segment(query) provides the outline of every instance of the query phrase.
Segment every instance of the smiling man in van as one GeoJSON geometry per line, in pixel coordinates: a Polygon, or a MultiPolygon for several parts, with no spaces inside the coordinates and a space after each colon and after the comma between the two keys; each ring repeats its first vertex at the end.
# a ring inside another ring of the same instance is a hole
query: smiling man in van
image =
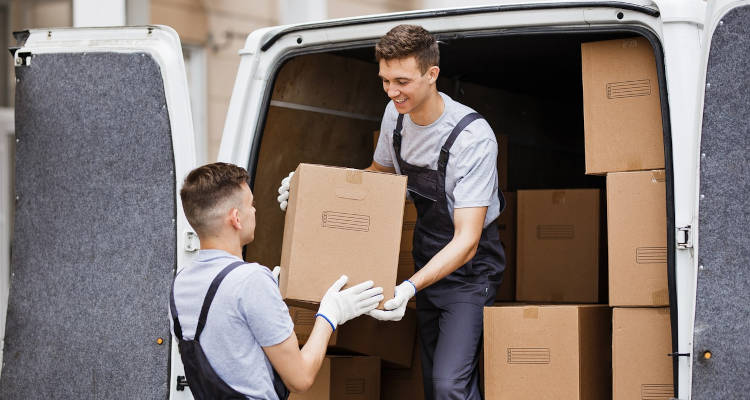
{"type": "MultiPolygon", "coordinates": [[[[412,250],[417,273],[396,287],[394,298],[385,303],[385,310],[372,310],[368,315],[381,320],[401,320],[410,297],[416,296],[425,393],[427,399],[480,399],[478,379],[478,359],[483,329],[483,306],[492,305],[505,268],[505,257],[495,222],[506,204],[498,185],[496,136],[485,119],[470,108],[457,102],[437,90],[436,83],[439,73],[439,48],[435,38],[421,26],[399,25],[390,30],[376,45],[375,52],[384,89],[391,100],[386,107],[381,124],[381,134],[369,170],[408,175],[408,192],[418,211],[412,250]]],[[[288,197],[290,176],[281,181],[278,200],[284,211],[288,197]]]]}
{"type": "Polygon", "coordinates": [[[176,336],[190,389],[196,399],[248,398],[253,399],[285,399],[288,395],[287,387],[295,392],[305,391],[312,385],[324,358],[329,338],[338,325],[374,309],[382,298],[382,287],[374,288],[371,280],[340,291],[348,279],[344,275],[332,285],[321,301],[313,329],[306,344],[300,350],[289,313],[278,289],[278,275],[260,264],[243,262],[242,247],[254,240],[255,214],[253,195],[247,183],[248,175],[245,169],[227,163],[214,163],[197,168],[187,175],[180,193],[185,215],[200,238],[201,249],[196,258],[181,270],[175,278],[170,299],[171,322],[176,336]]]}
{"type": "Polygon", "coordinates": [[[478,359],[483,329],[483,307],[492,304],[505,267],[505,258],[495,221],[504,207],[504,200],[498,186],[496,137],[486,120],[473,110],[437,90],[436,83],[439,73],[439,48],[435,38],[421,26],[399,25],[390,30],[376,45],[375,52],[384,89],[391,101],[386,107],[381,124],[381,133],[370,170],[408,175],[408,192],[418,211],[412,251],[417,272],[409,279],[397,286],[395,296],[384,304],[387,311],[373,310],[368,314],[381,320],[400,320],[410,298],[416,294],[418,322],[426,399],[480,399],[478,379],[478,359]]]}

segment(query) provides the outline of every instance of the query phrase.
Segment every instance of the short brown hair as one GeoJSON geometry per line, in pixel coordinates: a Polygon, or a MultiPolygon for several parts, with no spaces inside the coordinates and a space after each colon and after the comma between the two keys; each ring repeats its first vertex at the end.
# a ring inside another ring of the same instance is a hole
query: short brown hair
{"type": "Polygon", "coordinates": [[[436,39],[426,30],[422,26],[402,24],[393,28],[384,36],[380,39],[375,48],[376,61],[398,59],[414,56],[416,59],[422,74],[426,73],[430,67],[439,65],[439,48],[436,39]]]}
{"type": "Polygon", "coordinates": [[[240,191],[242,184],[247,182],[249,176],[245,169],[229,163],[217,162],[199,167],[191,171],[185,179],[180,194],[184,212],[191,226],[195,229],[199,236],[203,234],[210,234],[214,232],[217,212],[221,212],[220,206],[224,205],[229,200],[233,200],[240,191]]]}

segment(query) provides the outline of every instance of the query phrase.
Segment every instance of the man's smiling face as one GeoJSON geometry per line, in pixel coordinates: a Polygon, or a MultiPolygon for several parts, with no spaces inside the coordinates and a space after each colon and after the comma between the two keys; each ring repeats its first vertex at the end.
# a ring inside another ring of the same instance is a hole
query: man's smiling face
{"type": "Polygon", "coordinates": [[[418,62],[414,56],[410,56],[405,58],[386,60],[382,58],[379,63],[379,76],[382,80],[384,90],[387,94],[389,98],[393,100],[397,111],[401,114],[406,114],[418,111],[430,94],[431,88],[437,78],[438,68],[434,66],[429,68],[424,75],[420,70],[418,62]]]}

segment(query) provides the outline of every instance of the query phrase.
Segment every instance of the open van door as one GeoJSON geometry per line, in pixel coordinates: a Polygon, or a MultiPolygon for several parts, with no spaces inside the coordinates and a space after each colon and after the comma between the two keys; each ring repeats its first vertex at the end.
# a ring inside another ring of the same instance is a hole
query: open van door
{"type": "Polygon", "coordinates": [[[11,268],[12,272],[0,389],[0,399],[43,398],[98,399],[106,398],[165,399],[176,384],[169,371],[179,367],[168,324],[168,289],[178,263],[191,254],[185,248],[187,225],[177,195],[181,180],[196,162],[187,85],[179,38],[170,27],[153,27],[31,30],[17,33],[18,47],[13,49],[16,79],[16,107],[15,218],[11,268]]]}
{"type": "Polygon", "coordinates": [[[748,179],[748,150],[750,146],[750,74],[747,69],[750,58],[750,3],[727,2],[711,2],[706,27],[707,37],[704,58],[707,62],[700,148],[699,233],[696,243],[698,263],[692,370],[692,399],[745,398],[750,390],[748,367],[750,320],[750,248],[747,237],[747,228],[750,224],[749,202],[750,186],[748,179]]]}

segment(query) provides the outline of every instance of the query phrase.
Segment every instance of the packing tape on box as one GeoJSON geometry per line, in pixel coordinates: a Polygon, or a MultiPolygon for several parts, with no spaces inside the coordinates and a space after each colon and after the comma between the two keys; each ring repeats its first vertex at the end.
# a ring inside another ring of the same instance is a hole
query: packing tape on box
{"type": "Polygon", "coordinates": [[[363,171],[359,170],[347,170],[346,173],[346,181],[347,183],[356,184],[361,184],[363,179],[363,171]]]}
{"type": "Polygon", "coordinates": [[[668,289],[662,289],[652,293],[651,298],[652,304],[655,305],[669,304],[669,300],[668,289]]]}
{"type": "Polygon", "coordinates": [[[566,202],[566,192],[561,190],[559,191],[555,191],[552,196],[552,200],[553,204],[558,205],[567,203],[566,202]]]}
{"type": "Polygon", "coordinates": [[[523,310],[523,318],[526,319],[538,319],[539,315],[539,308],[537,307],[525,307],[523,310]]]}
{"type": "Polygon", "coordinates": [[[665,182],[665,171],[663,170],[654,170],[656,171],[652,171],[652,183],[661,183],[665,182]]]}

